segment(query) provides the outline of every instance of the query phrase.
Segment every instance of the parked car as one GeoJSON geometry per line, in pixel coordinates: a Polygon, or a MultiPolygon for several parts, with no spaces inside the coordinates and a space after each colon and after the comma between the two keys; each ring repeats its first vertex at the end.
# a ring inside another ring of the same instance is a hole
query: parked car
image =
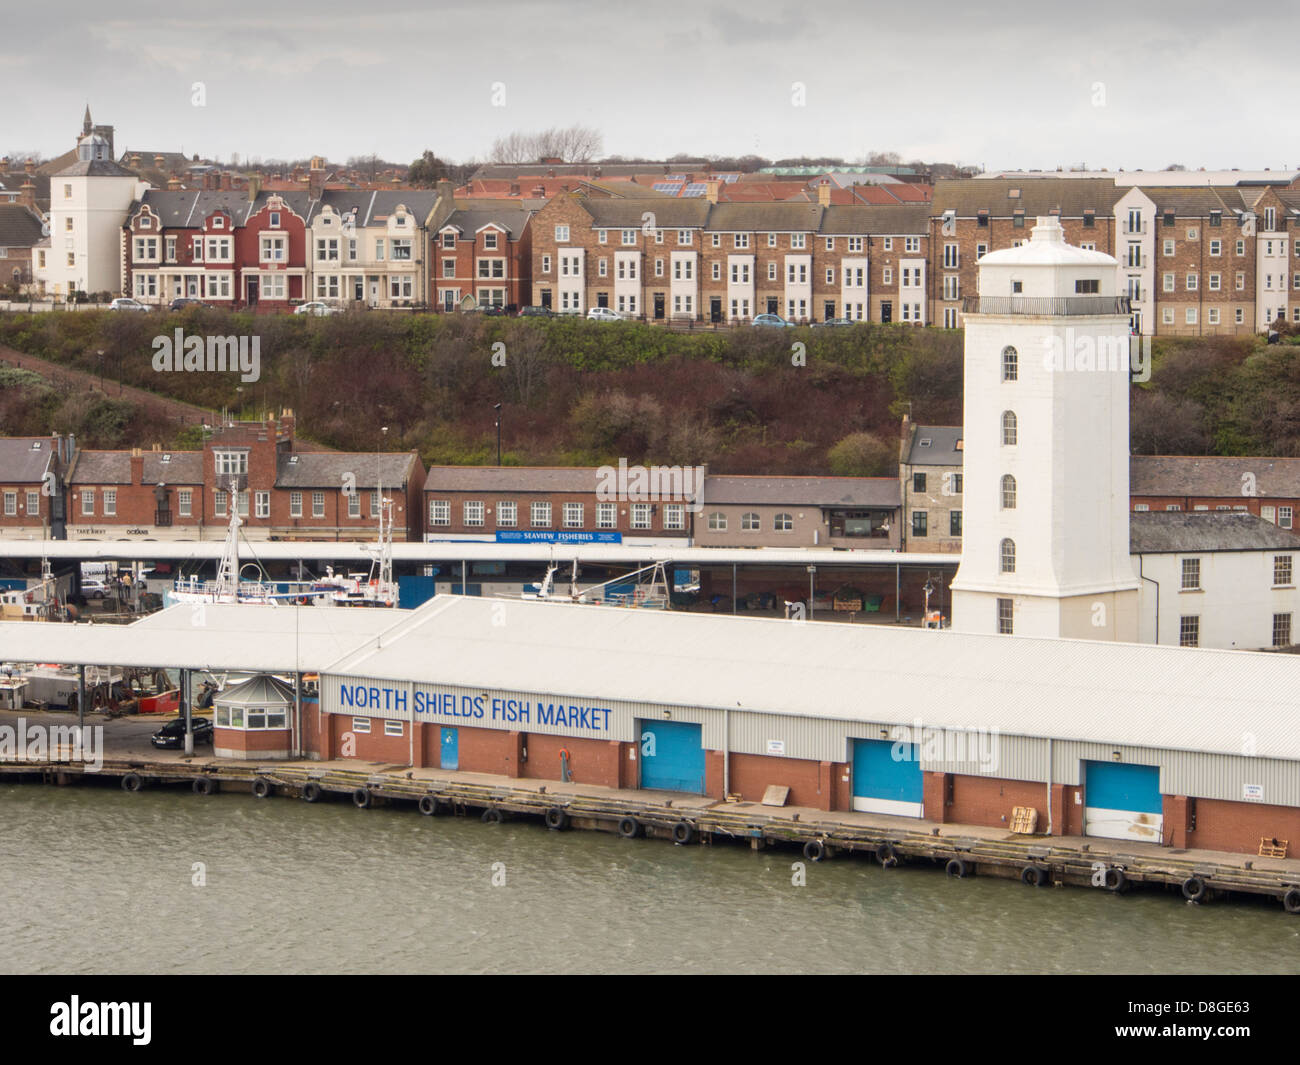
{"type": "Polygon", "coordinates": [[[756,327],[793,327],[794,323],[790,322],[775,314],[759,314],[753,319],[751,324],[756,327]]]}
{"type": "Polygon", "coordinates": [[[88,599],[92,598],[102,600],[108,595],[108,589],[107,585],[103,580],[97,579],[83,579],[80,583],[81,594],[88,599]]]}
{"type": "MultiPolygon", "coordinates": [[[[168,749],[178,749],[183,747],[185,734],[185,721],[182,716],[166,724],[152,735],[151,742],[155,748],[168,749]]],[[[204,717],[193,717],[192,722],[195,743],[213,743],[214,732],[211,720],[204,717]]]]}
{"type": "Polygon", "coordinates": [[[109,310],[114,311],[131,311],[148,312],[152,309],[147,305],[133,298],[125,297],[120,297],[112,300],[109,306],[109,310]]]}
{"type": "Polygon", "coordinates": [[[199,299],[191,297],[179,297],[172,300],[169,306],[169,310],[174,311],[184,310],[189,307],[213,308],[213,305],[199,299]]]}
{"type": "Polygon", "coordinates": [[[586,316],[588,320],[612,322],[623,321],[622,317],[616,312],[610,308],[606,307],[593,307],[588,311],[586,316]]]}
{"type": "Polygon", "coordinates": [[[533,316],[551,318],[556,316],[554,311],[547,307],[541,306],[524,306],[517,313],[517,317],[531,317],[533,316]]]}
{"type": "Polygon", "coordinates": [[[322,301],[310,301],[297,306],[294,310],[294,314],[302,314],[318,316],[328,316],[342,313],[341,309],[337,307],[322,301]]]}
{"type": "Polygon", "coordinates": [[[813,323],[814,325],[827,326],[849,326],[855,324],[853,320],[848,318],[831,318],[819,323],[813,323]]]}

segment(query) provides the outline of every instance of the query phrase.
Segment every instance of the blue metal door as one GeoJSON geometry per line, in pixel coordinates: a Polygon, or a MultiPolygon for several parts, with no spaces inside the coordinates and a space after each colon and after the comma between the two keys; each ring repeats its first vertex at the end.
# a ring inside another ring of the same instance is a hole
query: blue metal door
{"type": "Polygon", "coordinates": [[[441,769],[458,770],[458,730],[454,727],[441,727],[440,765],[441,769]]]}
{"type": "Polygon", "coordinates": [[[425,603],[435,595],[435,588],[436,578],[431,576],[415,575],[398,576],[398,583],[399,605],[405,609],[412,609],[425,603]]]}
{"type": "Polygon", "coordinates": [[[886,740],[854,740],[852,780],[854,810],[922,817],[923,784],[917,745],[886,740]]]}
{"type": "Polygon", "coordinates": [[[1159,767],[1124,763],[1089,761],[1084,764],[1085,816],[1085,835],[1098,837],[1160,841],[1163,827],[1163,802],[1160,790],[1159,767]]]}
{"type": "Polygon", "coordinates": [[[641,721],[639,734],[641,775],[641,787],[702,794],[704,790],[705,764],[701,725],[676,722],[659,722],[641,721]]]}

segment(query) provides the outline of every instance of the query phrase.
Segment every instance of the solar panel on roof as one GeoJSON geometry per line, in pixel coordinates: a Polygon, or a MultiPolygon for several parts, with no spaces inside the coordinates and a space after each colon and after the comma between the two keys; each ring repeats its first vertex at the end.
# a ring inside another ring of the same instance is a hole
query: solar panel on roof
{"type": "Polygon", "coordinates": [[[684,174],[670,174],[665,176],[666,181],[677,181],[685,183],[688,177],[684,174]]]}
{"type": "Polygon", "coordinates": [[[652,190],[672,195],[676,195],[683,189],[684,181],[666,181],[664,182],[657,182],[652,185],[652,190]]]}
{"type": "Polygon", "coordinates": [[[706,183],[700,183],[694,182],[687,185],[682,195],[685,197],[697,197],[705,195],[707,188],[706,183]]]}

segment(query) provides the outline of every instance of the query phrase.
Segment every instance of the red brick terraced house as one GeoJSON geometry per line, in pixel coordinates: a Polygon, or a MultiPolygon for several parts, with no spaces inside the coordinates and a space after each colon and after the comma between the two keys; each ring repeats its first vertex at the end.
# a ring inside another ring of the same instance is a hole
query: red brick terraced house
{"type": "Polygon", "coordinates": [[[394,541],[420,540],[422,532],[424,469],[417,453],[375,453],[303,452],[294,448],[292,413],[286,412],[259,422],[234,423],[218,428],[198,452],[78,450],[67,476],[70,539],[209,540],[224,538],[233,507],[243,523],[240,535],[249,540],[365,541],[376,537],[381,498],[393,500],[394,541]]]}
{"type": "Polygon", "coordinates": [[[1300,458],[1133,455],[1130,460],[1130,495],[1132,511],[1246,511],[1288,530],[1297,528],[1296,519],[1300,511],[1300,458]]]}
{"type": "Polygon", "coordinates": [[[452,201],[448,212],[440,211],[433,231],[430,257],[432,304],[441,311],[499,308],[514,309],[529,304],[532,294],[531,222],[535,211],[516,202],[452,201]]]}
{"type": "Polygon", "coordinates": [[[124,229],[124,290],[145,303],[162,306],[179,297],[193,298],[231,308],[248,307],[266,311],[285,310],[309,297],[306,227],[319,203],[306,192],[259,193],[254,184],[246,196],[230,191],[148,191],[129,211],[124,229]]]}
{"type": "Polygon", "coordinates": [[[67,464],[67,456],[74,446],[72,440],[56,437],[0,438],[0,539],[32,539],[61,538],[63,518],[62,476],[67,464]]]}
{"type": "Polygon", "coordinates": [[[426,541],[461,540],[523,542],[581,541],[612,542],[633,540],[648,544],[686,545],[693,534],[696,516],[686,502],[665,499],[638,501],[604,500],[598,492],[601,482],[597,468],[461,467],[430,467],[424,486],[426,541]]]}

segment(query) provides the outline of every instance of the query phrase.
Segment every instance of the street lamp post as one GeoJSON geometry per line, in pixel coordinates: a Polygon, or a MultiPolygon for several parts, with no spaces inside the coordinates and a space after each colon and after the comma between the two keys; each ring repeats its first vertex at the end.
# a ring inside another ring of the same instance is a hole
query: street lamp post
{"type": "Polygon", "coordinates": [[[496,413],[497,451],[497,466],[500,467],[502,463],[501,448],[501,416],[502,404],[498,403],[493,406],[496,413]]]}
{"type": "Polygon", "coordinates": [[[105,354],[103,349],[97,349],[97,357],[100,381],[101,391],[102,393],[104,390],[103,365],[104,354],[105,354]]]}
{"type": "Polygon", "coordinates": [[[816,569],[816,565],[810,565],[806,568],[809,574],[809,587],[808,616],[810,620],[813,618],[814,610],[814,585],[816,569]]]}

